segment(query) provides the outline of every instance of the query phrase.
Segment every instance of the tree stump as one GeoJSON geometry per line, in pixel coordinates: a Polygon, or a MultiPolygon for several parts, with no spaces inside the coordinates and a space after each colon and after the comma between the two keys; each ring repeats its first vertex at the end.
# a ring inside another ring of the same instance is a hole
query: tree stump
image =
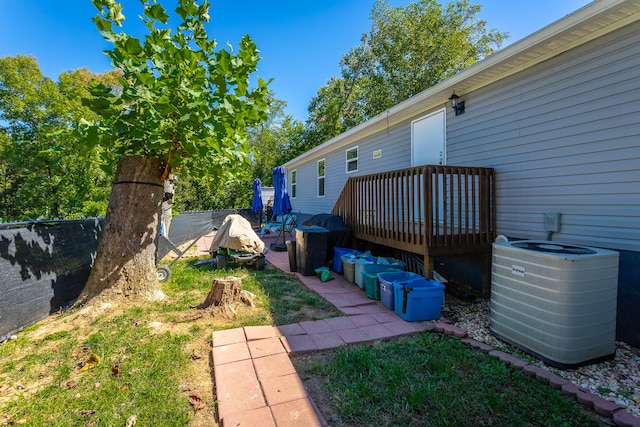
{"type": "Polygon", "coordinates": [[[248,305],[253,306],[253,295],[241,290],[241,279],[233,276],[229,276],[223,279],[214,279],[212,287],[204,301],[201,305],[196,308],[201,309],[209,309],[218,310],[227,316],[231,318],[237,314],[234,305],[239,300],[248,305]],[[247,302],[247,293],[250,299],[247,302]]]}

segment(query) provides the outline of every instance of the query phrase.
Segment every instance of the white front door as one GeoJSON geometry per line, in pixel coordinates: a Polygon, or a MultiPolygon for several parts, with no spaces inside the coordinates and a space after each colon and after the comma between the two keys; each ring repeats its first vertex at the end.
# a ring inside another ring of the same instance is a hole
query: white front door
{"type": "MultiPolygon", "coordinates": [[[[445,120],[446,114],[444,109],[416,120],[412,122],[412,166],[431,165],[446,165],[446,125],[445,120]]],[[[434,206],[433,211],[434,219],[436,215],[441,223],[444,215],[444,194],[443,177],[441,173],[437,188],[429,189],[430,192],[439,192],[439,200],[438,207],[434,206]]],[[[425,221],[424,212],[418,215],[418,207],[416,207],[414,214],[416,220],[425,221]]],[[[425,190],[421,181],[418,189],[423,195],[425,190]]]]}
{"type": "Polygon", "coordinates": [[[445,110],[442,110],[416,120],[412,122],[412,166],[418,166],[427,164],[434,165],[446,165],[445,136],[446,136],[445,119],[445,110]]]}

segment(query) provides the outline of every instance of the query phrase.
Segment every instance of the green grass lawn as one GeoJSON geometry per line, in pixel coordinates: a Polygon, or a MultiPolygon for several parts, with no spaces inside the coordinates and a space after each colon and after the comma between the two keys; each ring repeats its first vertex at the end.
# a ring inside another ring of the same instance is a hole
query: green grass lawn
{"type": "Polygon", "coordinates": [[[218,270],[209,267],[197,268],[192,260],[179,260],[173,267],[173,277],[161,286],[167,297],[164,301],[116,310],[108,309],[98,316],[82,315],[80,307],[50,318],[19,333],[17,339],[0,345],[0,425],[57,426],[123,426],[130,417],[135,416],[139,426],[165,426],[212,425],[214,421],[214,407],[209,360],[212,331],[252,325],[278,325],[339,315],[334,307],[291,276],[270,268],[263,271],[241,268],[218,270]],[[242,287],[256,295],[256,308],[238,307],[238,315],[232,319],[192,308],[203,302],[215,278],[230,276],[242,277],[242,287]]]}
{"type": "Polygon", "coordinates": [[[559,391],[525,374],[522,370],[513,370],[497,359],[470,348],[458,339],[438,333],[427,332],[415,337],[394,339],[387,342],[344,347],[328,352],[322,357],[296,357],[292,359],[301,377],[309,379],[315,378],[324,385],[320,391],[327,394],[314,396],[326,410],[325,415],[333,427],[373,426],[597,426],[600,420],[595,414],[586,412],[572,399],[566,397],[559,391]]]}
{"type": "Polygon", "coordinates": [[[93,421],[100,425],[124,425],[127,419],[135,415],[142,425],[172,426],[187,425],[189,418],[187,396],[180,392],[181,371],[185,370],[189,361],[188,354],[183,350],[185,343],[192,339],[188,334],[166,332],[154,335],[143,322],[144,310],[132,309],[105,322],[99,320],[87,337],[72,330],[50,334],[39,340],[31,340],[27,334],[22,334],[17,341],[7,343],[0,348],[1,383],[9,385],[15,390],[10,399],[3,399],[0,410],[8,419],[4,422],[34,426],[83,426],[93,421]]]}
{"type": "MultiPolygon", "coordinates": [[[[196,268],[193,259],[176,262],[171,280],[161,285],[167,297],[164,301],[123,308],[108,308],[92,316],[77,308],[50,318],[19,333],[18,338],[0,345],[0,425],[57,426],[122,426],[135,415],[138,426],[215,426],[215,405],[209,360],[212,331],[252,325],[280,325],[340,315],[333,306],[305,287],[294,277],[271,268],[262,271],[240,268],[219,271],[209,267],[196,268]],[[237,316],[232,319],[195,309],[205,298],[215,277],[240,276],[243,288],[255,294],[256,308],[239,307],[237,316]]],[[[462,344],[459,340],[437,333],[425,333],[418,336],[347,347],[293,359],[304,380],[314,379],[321,389],[312,394],[333,426],[422,426],[523,425],[582,426],[597,425],[597,416],[584,413],[576,403],[565,398],[556,390],[507,367],[502,363],[462,344]]]]}

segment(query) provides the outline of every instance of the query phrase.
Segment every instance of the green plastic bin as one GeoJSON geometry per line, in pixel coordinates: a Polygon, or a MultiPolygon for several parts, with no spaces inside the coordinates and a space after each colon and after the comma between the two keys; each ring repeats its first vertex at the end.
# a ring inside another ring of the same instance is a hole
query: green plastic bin
{"type": "Polygon", "coordinates": [[[402,271],[402,270],[386,265],[371,265],[367,267],[379,267],[376,269],[371,269],[368,271],[363,271],[362,275],[364,283],[364,287],[366,292],[367,297],[376,300],[380,300],[380,287],[378,278],[378,274],[382,272],[398,272],[402,271]]]}

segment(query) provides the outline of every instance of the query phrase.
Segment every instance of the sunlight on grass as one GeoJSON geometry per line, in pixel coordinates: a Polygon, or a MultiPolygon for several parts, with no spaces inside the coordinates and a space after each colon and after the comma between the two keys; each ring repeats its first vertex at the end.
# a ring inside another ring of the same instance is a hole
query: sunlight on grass
{"type": "Polygon", "coordinates": [[[316,363],[307,369],[322,375],[328,392],[338,409],[341,419],[351,425],[395,426],[400,425],[543,425],[584,426],[598,425],[595,418],[585,414],[575,403],[547,384],[527,376],[520,370],[512,370],[496,359],[471,349],[455,338],[433,333],[425,333],[412,338],[401,338],[382,343],[339,348],[331,353],[324,363],[316,363]]]}
{"type": "MultiPolygon", "coordinates": [[[[195,259],[183,259],[174,264],[171,279],[161,284],[166,300],[127,308],[119,313],[106,312],[103,316],[78,324],[77,309],[52,317],[47,321],[57,321],[62,328],[43,335],[39,340],[30,338],[46,321],[25,329],[16,339],[0,346],[0,425],[11,424],[71,426],[88,425],[123,426],[131,415],[137,416],[137,425],[156,426],[188,426],[194,414],[188,399],[193,390],[185,384],[198,380],[187,376],[198,359],[207,370],[196,375],[211,376],[207,354],[210,350],[211,331],[253,325],[274,325],[337,315],[335,308],[306,289],[298,280],[275,269],[260,271],[244,268],[218,270],[208,267],[194,267],[195,259]],[[201,313],[195,307],[203,302],[215,279],[231,275],[242,278],[242,288],[256,295],[256,308],[239,308],[237,317],[233,319],[201,313]]],[[[210,384],[204,392],[211,394],[210,384]]]]}
{"type": "Polygon", "coordinates": [[[179,393],[179,373],[188,360],[181,347],[190,337],[168,333],[153,336],[147,327],[136,324],[141,312],[137,307],[117,318],[104,322],[86,339],[79,341],[70,336],[75,334],[55,334],[55,341],[50,334],[42,340],[25,343],[23,349],[30,349],[24,355],[13,341],[4,345],[2,357],[19,356],[13,361],[15,369],[7,373],[18,392],[1,410],[17,421],[26,420],[28,425],[49,425],[53,419],[56,426],[69,426],[84,425],[90,421],[97,422],[101,425],[124,425],[131,415],[136,415],[140,424],[161,426],[186,425],[189,419],[186,398],[179,393]],[[81,367],[93,357],[100,362],[85,370],[81,367]]]}

